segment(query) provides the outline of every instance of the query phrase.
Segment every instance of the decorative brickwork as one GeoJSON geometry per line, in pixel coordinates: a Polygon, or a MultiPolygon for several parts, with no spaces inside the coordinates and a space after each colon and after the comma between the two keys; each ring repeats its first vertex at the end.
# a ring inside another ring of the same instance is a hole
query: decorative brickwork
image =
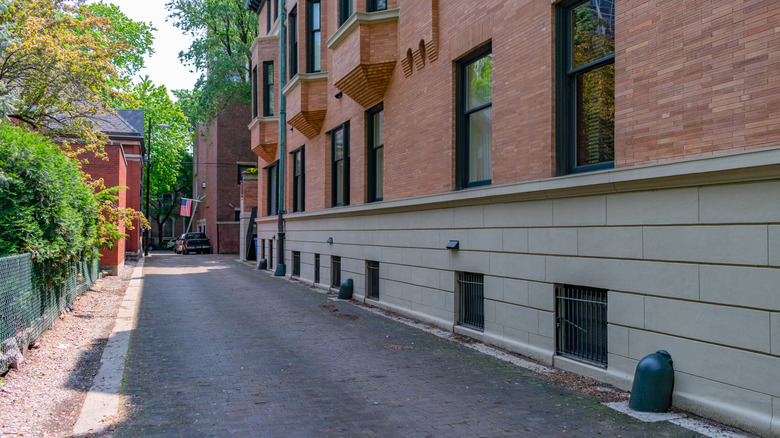
{"type": "Polygon", "coordinates": [[[334,84],[338,88],[362,106],[367,108],[381,100],[390,81],[394,69],[397,61],[392,61],[378,64],[360,65],[334,84]]]}

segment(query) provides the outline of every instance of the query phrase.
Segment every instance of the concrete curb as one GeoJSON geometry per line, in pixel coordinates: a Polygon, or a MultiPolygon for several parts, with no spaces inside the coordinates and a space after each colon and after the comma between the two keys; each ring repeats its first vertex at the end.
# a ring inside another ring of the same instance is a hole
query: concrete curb
{"type": "Polygon", "coordinates": [[[105,420],[117,414],[120,407],[120,398],[125,368],[132,332],[135,327],[137,306],[141,295],[142,275],[145,258],[141,258],[133,271],[132,276],[119,309],[113,330],[101,358],[101,365],[83,405],[72,432],[74,436],[104,433],[112,424],[106,424],[105,420]]]}

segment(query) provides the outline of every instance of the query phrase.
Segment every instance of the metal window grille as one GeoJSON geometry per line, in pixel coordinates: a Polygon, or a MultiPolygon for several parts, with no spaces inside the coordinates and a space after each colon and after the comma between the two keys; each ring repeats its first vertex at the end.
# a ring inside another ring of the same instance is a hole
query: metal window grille
{"type": "Polygon", "coordinates": [[[273,239],[269,240],[269,247],[268,262],[267,267],[268,269],[272,269],[273,263],[273,239]]]}
{"type": "Polygon", "coordinates": [[[260,243],[261,253],[261,259],[265,259],[266,258],[266,254],[265,239],[261,239],[261,245],[260,243]]]}
{"type": "Polygon", "coordinates": [[[292,253],[292,262],[293,266],[292,271],[292,276],[295,277],[300,277],[300,252],[294,251],[292,253]]]}
{"type": "Polygon", "coordinates": [[[368,298],[379,300],[379,262],[373,261],[366,261],[367,274],[366,285],[368,298]]]}
{"type": "Polygon", "coordinates": [[[339,256],[332,256],[331,263],[331,287],[338,288],[341,284],[341,260],[339,256]]]}
{"type": "Polygon", "coordinates": [[[601,289],[568,285],[556,286],[556,323],[557,353],[563,355],[572,357],[606,367],[607,363],[607,290],[601,289]]]}
{"type": "Polygon", "coordinates": [[[484,329],[484,275],[480,274],[463,272],[458,274],[457,280],[459,292],[459,300],[458,323],[462,325],[481,330],[484,329]]]}
{"type": "Polygon", "coordinates": [[[314,257],[314,280],[315,284],[320,282],[320,254],[315,254],[314,257]]]}

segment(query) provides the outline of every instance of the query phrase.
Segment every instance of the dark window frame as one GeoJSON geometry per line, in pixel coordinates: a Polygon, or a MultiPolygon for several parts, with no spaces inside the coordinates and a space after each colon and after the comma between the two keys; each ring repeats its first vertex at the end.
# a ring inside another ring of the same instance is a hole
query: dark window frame
{"type": "Polygon", "coordinates": [[[314,254],[314,283],[319,285],[320,281],[320,269],[321,267],[320,254],[314,254]]]}
{"type": "Polygon", "coordinates": [[[468,126],[470,115],[492,107],[492,94],[491,102],[466,110],[467,87],[465,69],[472,63],[492,53],[492,41],[477,48],[457,62],[456,75],[456,178],[456,190],[492,184],[492,162],[491,166],[491,178],[475,181],[469,181],[469,152],[470,148],[468,126]]]}
{"type": "Polygon", "coordinates": [[[252,86],[253,118],[257,118],[259,115],[259,105],[260,107],[258,87],[259,86],[258,79],[258,73],[257,66],[255,66],[252,71],[252,86]]]}
{"type": "MultiPolygon", "coordinates": [[[[367,123],[366,121],[367,137],[367,202],[378,202],[383,200],[383,193],[377,193],[377,186],[376,182],[378,169],[377,160],[377,153],[380,148],[384,155],[384,137],[381,144],[376,144],[376,140],[374,137],[374,117],[379,113],[384,111],[382,102],[367,111],[367,123]]],[[[381,172],[384,177],[384,164],[381,172]]]]}
{"type": "Polygon", "coordinates": [[[380,263],[377,261],[366,261],[366,297],[375,300],[380,300],[380,263]]]}
{"type": "Polygon", "coordinates": [[[375,12],[385,10],[387,10],[387,0],[385,0],[384,7],[380,7],[378,4],[378,0],[368,0],[367,3],[367,11],[370,12],[375,12]]]}
{"type": "Polygon", "coordinates": [[[266,189],[267,197],[266,208],[267,216],[272,216],[278,214],[279,205],[278,202],[278,178],[279,162],[278,160],[266,166],[266,189]],[[275,177],[276,181],[272,181],[275,177]]]}
{"type": "Polygon", "coordinates": [[[306,48],[307,54],[307,73],[313,73],[320,72],[322,69],[321,61],[322,63],[322,34],[321,30],[322,12],[322,5],[320,0],[307,0],[307,44],[306,48]],[[320,65],[315,67],[315,59],[314,42],[316,33],[320,35],[320,44],[318,48],[320,56],[320,65]],[[318,5],[320,21],[316,25],[316,30],[314,26],[313,13],[314,5],[318,5]]]}
{"type": "Polygon", "coordinates": [[[331,288],[339,288],[341,284],[341,256],[331,256],[331,285],[330,283],[331,288]],[[338,267],[338,269],[335,268],[338,267]]]}
{"type": "Polygon", "coordinates": [[[350,165],[349,148],[349,120],[331,131],[331,183],[332,207],[349,205],[350,179],[350,174],[349,169],[350,165]],[[344,137],[344,150],[342,159],[336,159],[335,148],[336,150],[336,132],[343,129],[344,137]],[[343,161],[342,185],[342,202],[338,203],[337,182],[337,167],[339,161],[343,161]]]}
{"type": "MultiPolygon", "coordinates": [[[[614,168],[614,160],[585,165],[577,165],[577,156],[578,150],[576,126],[577,114],[577,92],[576,81],[579,76],[610,64],[614,65],[615,59],[615,52],[578,67],[572,68],[572,55],[571,14],[574,9],[591,0],[570,0],[560,3],[556,9],[556,46],[555,50],[556,66],[556,158],[556,172],[558,176],[614,168]]],[[[613,156],[614,154],[614,138],[613,140],[613,156]]]]}
{"type": "Polygon", "coordinates": [[[556,354],[606,368],[608,364],[608,291],[605,289],[565,284],[555,286],[556,354]]]}
{"type": "Polygon", "coordinates": [[[289,21],[288,25],[289,33],[289,78],[291,78],[298,74],[298,24],[297,5],[288,15],[289,21]]]}
{"type": "Polygon", "coordinates": [[[468,272],[458,272],[456,282],[458,289],[458,313],[457,320],[458,324],[476,330],[484,330],[485,314],[484,274],[468,272]]]}
{"type": "Polygon", "coordinates": [[[278,20],[279,12],[279,0],[274,0],[274,22],[277,18],[278,20]]]}
{"type": "Polygon", "coordinates": [[[291,173],[293,181],[292,204],[292,212],[301,212],[305,211],[305,146],[302,146],[290,153],[292,166],[291,173]],[[296,161],[300,159],[300,173],[297,174],[296,161]]]}
{"type": "Polygon", "coordinates": [[[338,0],[338,8],[339,26],[343,25],[349,18],[353,12],[353,0],[338,0]]]}
{"type": "MultiPolygon", "coordinates": [[[[272,24],[271,13],[271,6],[270,1],[266,1],[267,11],[267,34],[270,34],[272,24]]],[[[278,10],[278,5],[277,8],[278,10]]]]}
{"type": "Polygon", "coordinates": [[[291,257],[292,259],[292,269],[291,276],[294,277],[300,277],[301,259],[301,253],[298,251],[292,251],[291,257]]]}
{"type": "Polygon", "coordinates": [[[274,84],[274,61],[264,61],[263,66],[263,117],[269,117],[274,115],[274,94],[273,90],[274,84]]]}

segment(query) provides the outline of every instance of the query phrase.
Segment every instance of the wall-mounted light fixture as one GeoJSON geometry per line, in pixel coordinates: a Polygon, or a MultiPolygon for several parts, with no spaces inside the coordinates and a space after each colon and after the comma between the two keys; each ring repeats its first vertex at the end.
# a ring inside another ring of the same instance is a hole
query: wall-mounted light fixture
{"type": "Polygon", "coordinates": [[[206,188],[206,182],[202,182],[202,188],[206,188]]]}
{"type": "Polygon", "coordinates": [[[459,241],[457,240],[450,240],[446,246],[447,249],[454,250],[459,249],[459,241]]]}
{"type": "Polygon", "coordinates": [[[336,99],[340,99],[343,95],[343,92],[339,91],[335,96],[336,99]]]}
{"type": "Polygon", "coordinates": [[[334,238],[330,237],[326,240],[326,243],[332,244],[333,243],[333,239],[334,238]]]}

